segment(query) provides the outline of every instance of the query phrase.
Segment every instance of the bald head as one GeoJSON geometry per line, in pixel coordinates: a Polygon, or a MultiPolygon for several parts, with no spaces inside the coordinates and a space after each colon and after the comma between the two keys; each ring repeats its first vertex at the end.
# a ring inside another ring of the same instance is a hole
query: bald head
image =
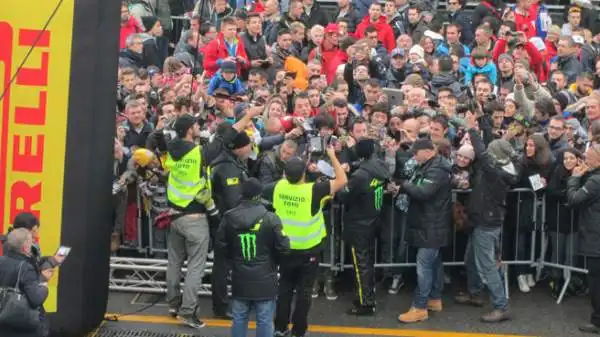
{"type": "Polygon", "coordinates": [[[403,124],[403,130],[404,130],[407,137],[410,141],[413,141],[417,139],[420,128],[420,122],[415,118],[410,118],[406,120],[405,120],[403,124]]]}

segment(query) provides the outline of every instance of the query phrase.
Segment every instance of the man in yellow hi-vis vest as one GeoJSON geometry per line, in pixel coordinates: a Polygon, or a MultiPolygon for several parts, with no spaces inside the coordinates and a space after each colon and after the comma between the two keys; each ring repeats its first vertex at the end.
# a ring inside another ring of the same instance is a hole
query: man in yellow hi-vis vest
{"type": "Polygon", "coordinates": [[[326,151],[334,169],[335,179],[316,183],[305,183],[305,172],[308,164],[296,156],[287,162],[284,171],[285,178],[280,180],[272,187],[267,187],[264,193],[265,199],[272,200],[275,212],[281,219],[284,231],[288,237],[290,242],[291,253],[282,258],[280,270],[280,281],[275,323],[275,336],[287,336],[293,295],[296,290],[296,302],[292,322],[293,326],[291,335],[300,337],[305,335],[308,327],[307,316],[310,308],[312,287],[316,278],[322,239],[326,237],[325,224],[322,209],[325,200],[343,188],[347,181],[347,177],[336,156],[333,148],[329,146],[326,151]]]}
{"type": "Polygon", "coordinates": [[[167,296],[167,301],[169,305],[169,312],[190,327],[201,328],[205,325],[197,316],[198,308],[197,294],[199,290],[204,273],[210,238],[207,214],[214,215],[217,211],[211,196],[210,187],[203,173],[204,164],[201,146],[194,144],[194,137],[199,133],[200,129],[194,117],[185,113],[176,120],[174,127],[177,137],[168,144],[168,155],[165,165],[169,171],[167,190],[168,205],[174,210],[168,238],[167,296]],[[181,270],[187,258],[187,270],[182,297],[180,289],[181,270]]]}

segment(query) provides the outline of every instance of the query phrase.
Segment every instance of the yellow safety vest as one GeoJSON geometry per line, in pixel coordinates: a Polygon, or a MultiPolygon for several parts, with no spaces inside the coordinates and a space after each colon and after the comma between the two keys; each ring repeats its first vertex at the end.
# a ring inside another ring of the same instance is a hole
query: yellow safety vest
{"type": "Polygon", "coordinates": [[[197,194],[206,186],[206,179],[201,177],[202,158],[200,146],[196,147],[179,160],[175,161],[169,154],[166,161],[165,165],[169,171],[167,194],[168,201],[177,206],[183,208],[187,207],[194,199],[197,194]]]}
{"type": "Polygon", "coordinates": [[[321,243],[322,239],[326,237],[326,233],[324,217],[321,208],[313,217],[311,214],[313,183],[291,184],[285,179],[281,179],[275,186],[273,198],[273,204],[276,213],[282,221],[283,229],[290,241],[290,247],[294,250],[306,250],[314,247],[321,243]]]}

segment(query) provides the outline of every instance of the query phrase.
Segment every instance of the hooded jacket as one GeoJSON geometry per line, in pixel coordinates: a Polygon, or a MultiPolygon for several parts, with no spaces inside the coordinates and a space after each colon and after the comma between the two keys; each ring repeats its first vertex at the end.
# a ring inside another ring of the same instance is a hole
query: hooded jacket
{"type": "Polygon", "coordinates": [[[465,85],[469,85],[472,81],[476,74],[483,74],[487,76],[491,83],[497,83],[497,68],[495,64],[490,60],[485,66],[481,67],[477,67],[476,65],[472,64],[465,70],[465,76],[464,81],[465,85]]]}
{"type": "Polygon", "coordinates": [[[348,193],[342,196],[345,201],[346,208],[346,213],[344,217],[345,225],[345,232],[350,239],[354,236],[363,233],[368,233],[374,229],[373,222],[378,219],[381,212],[381,204],[385,185],[391,176],[388,168],[384,161],[375,155],[369,159],[361,162],[358,168],[351,176],[348,183],[348,193]]]}
{"type": "Polygon", "coordinates": [[[451,73],[441,73],[433,76],[431,82],[431,92],[437,96],[441,88],[450,88],[455,96],[460,100],[464,91],[462,86],[457,80],[455,76],[451,73]]]}
{"type": "Polygon", "coordinates": [[[378,40],[384,45],[386,49],[390,52],[394,49],[396,44],[394,34],[392,27],[388,24],[384,16],[380,16],[378,22],[374,23],[370,23],[370,16],[365,16],[356,29],[356,36],[360,39],[365,37],[365,31],[368,26],[373,25],[377,29],[378,35],[378,40]]]}
{"type": "Polygon", "coordinates": [[[576,55],[571,55],[564,57],[558,57],[558,69],[565,74],[567,78],[567,82],[570,84],[575,82],[577,77],[579,73],[583,72],[583,66],[578,59],[576,55]]]}
{"type": "Polygon", "coordinates": [[[129,49],[124,49],[120,51],[119,56],[118,62],[120,68],[131,68],[136,69],[142,68],[146,66],[143,58],[143,54],[135,52],[129,49]]]}
{"type": "Polygon", "coordinates": [[[410,200],[407,213],[407,224],[406,235],[407,243],[416,248],[438,248],[446,246],[450,243],[452,224],[452,185],[451,180],[452,168],[449,162],[440,155],[437,155],[428,161],[418,166],[412,178],[401,183],[400,191],[406,194],[410,200]]]}
{"type": "Polygon", "coordinates": [[[478,227],[493,229],[500,228],[503,224],[506,211],[506,196],[512,185],[516,184],[519,180],[521,169],[521,161],[517,158],[511,158],[511,163],[514,170],[504,169],[502,165],[498,164],[486,151],[485,146],[477,131],[470,129],[469,134],[475,153],[475,160],[473,163],[475,171],[475,176],[472,191],[469,196],[468,209],[469,222],[471,227],[478,227]]]}
{"type": "Polygon", "coordinates": [[[579,210],[579,238],[578,245],[580,254],[585,256],[600,257],[600,245],[598,245],[600,238],[600,229],[598,225],[598,219],[600,216],[600,169],[596,168],[591,170],[582,177],[571,176],[567,182],[567,196],[568,204],[572,207],[577,207],[579,210]]]}
{"type": "Polygon", "coordinates": [[[278,216],[265,208],[259,201],[249,200],[244,200],[236,207],[225,213],[216,237],[216,247],[227,253],[227,257],[232,266],[232,298],[243,300],[274,300],[278,290],[277,263],[280,256],[289,250],[289,240],[282,231],[282,225],[278,216]]]}
{"type": "Polygon", "coordinates": [[[224,149],[224,151],[210,164],[211,168],[211,176],[210,178],[212,183],[213,197],[220,212],[223,213],[237,206],[241,201],[242,184],[250,176],[246,164],[242,162],[228,149],[224,149]]]}

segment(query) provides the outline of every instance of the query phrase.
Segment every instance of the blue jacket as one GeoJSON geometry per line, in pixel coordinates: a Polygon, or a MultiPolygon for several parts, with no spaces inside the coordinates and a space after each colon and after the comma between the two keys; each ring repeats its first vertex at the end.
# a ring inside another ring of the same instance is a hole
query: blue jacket
{"type": "Polygon", "coordinates": [[[213,95],[215,90],[221,88],[226,89],[230,95],[241,95],[245,94],[245,90],[242,83],[238,78],[237,75],[230,81],[226,81],[222,76],[221,71],[218,71],[211,79],[208,86],[208,95],[213,95]]]}
{"type": "Polygon", "coordinates": [[[496,65],[492,62],[488,62],[485,66],[480,68],[475,65],[471,64],[465,69],[465,84],[467,85],[471,83],[473,79],[476,74],[485,74],[491,82],[493,84],[497,83],[497,70],[496,65]]]}

